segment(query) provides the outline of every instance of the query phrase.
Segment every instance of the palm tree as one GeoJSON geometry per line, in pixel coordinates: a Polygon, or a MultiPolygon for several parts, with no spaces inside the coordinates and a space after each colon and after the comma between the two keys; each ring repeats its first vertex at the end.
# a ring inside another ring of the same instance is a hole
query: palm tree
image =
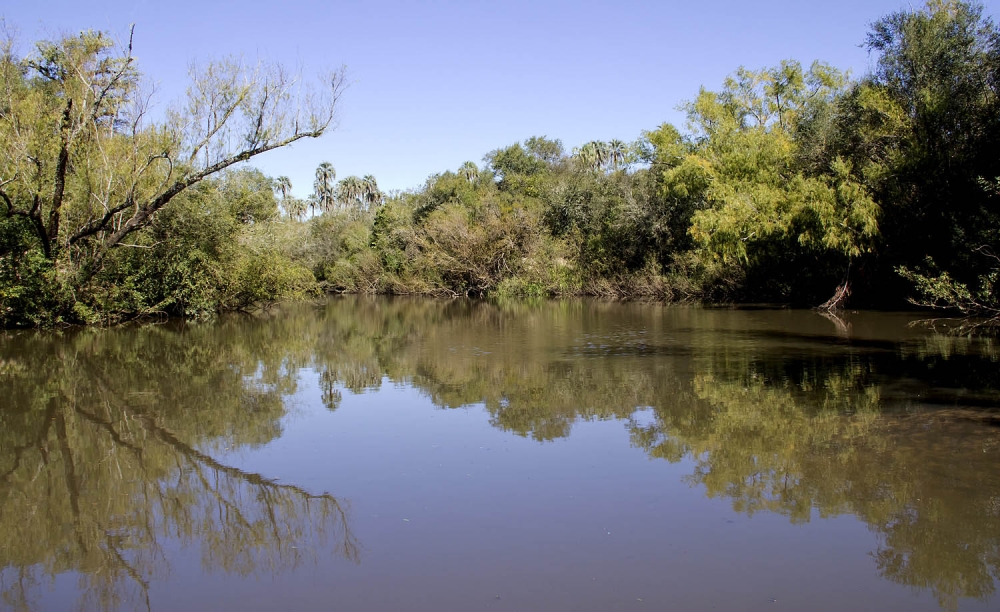
{"type": "Polygon", "coordinates": [[[345,206],[356,206],[360,207],[362,197],[364,193],[363,181],[356,176],[350,176],[338,182],[337,193],[337,199],[345,206]]]}
{"type": "Polygon", "coordinates": [[[292,185],[288,176],[281,176],[274,180],[274,188],[281,196],[282,200],[286,199],[291,190],[292,185]]]}
{"type": "Polygon", "coordinates": [[[593,171],[599,170],[604,164],[607,158],[605,143],[597,141],[590,141],[574,151],[574,154],[584,167],[593,171]]]}
{"type": "Polygon", "coordinates": [[[625,162],[627,151],[625,143],[618,139],[614,139],[607,143],[608,159],[613,170],[618,170],[625,162]]]}
{"type": "Polygon", "coordinates": [[[326,211],[333,207],[334,201],[334,183],[336,176],[336,172],[333,166],[328,162],[321,162],[316,170],[316,177],[314,183],[314,193],[316,197],[312,202],[312,206],[318,205],[322,211],[326,211]]]}
{"type": "Polygon", "coordinates": [[[466,161],[459,169],[459,174],[465,177],[470,182],[474,182],[478,178],[479,170],[476,164],[471,161],[466,161]]]}
{"type": "Polygon", "coordinates": [[[281,206],[285,211],[289,218],[294,218],[288,207],[288,194],[290,193],[292,186],[290,180],[287,176],[280,176],[275,179],[272,186],[276,193],[280,194],[281,200],[281,206]]]}
{"type": "Polygon", "coordinates": [[[593,141],[593,145],[596,153],[596,169],[604,169],[609,164],[610,154],[608,143],[601,141],[593,141]]]}
{"type": "Polygon", "coordinates": [[[384,196],[378,187],[375,177],[369,174],[363,177],[362,182],[363,191],[362,198],[365,203],[369,208],[381,204],[384,196]]]}
{"type": "Polygon", "coordinates": [[[291,195],[290,197],[283,199],[283,206],[289,218],[301,221],[301,219],[305,216],[307,209],[307,202],[291,195]]]}

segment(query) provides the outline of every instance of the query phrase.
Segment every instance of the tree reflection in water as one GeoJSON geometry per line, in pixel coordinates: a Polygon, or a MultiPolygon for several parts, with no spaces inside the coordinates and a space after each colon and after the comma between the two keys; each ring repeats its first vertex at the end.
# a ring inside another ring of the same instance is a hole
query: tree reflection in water
{"type": "Polygon", "coordinates": [[[809,312],[735,312],[587,302],[493,305],[469,302],[375,301],[360,307],[354,301],[333,304],[324,346],[364,346],[358,355],[318,353],[318,367],[357,392],[386,378],[414,385],[441,407],[484,405],[495,427],[541,440],[567,436],[576,421],[595,419],[627,419],[633,444],[655,458],[695,462],[688,481],[713,497],[729,498],[737,512],[778,512],[794,522],[850,514],[867,523],[879,540],[872,556],[883,578],[914,588],[931,590],[943,608],[956,608],[959,598],[991,599],[1000,568],[1000,434],[991,424],[1000,423],[1000,372],[996,342],[928,334],[890,316],[832,318],[809,312]],[[629,417],[644,407],[653,409],[654,423],[642,426],[629,417]],[[362,386],[355,375],[340,376],[361,362],[368,378],[362,386]]]}
{"type": "Polygon", "coordinates": [[[203,341],[219,339],[206,331],[174,332],[159,328],[73,333],[57,340],[37,335],[11,341],[20,345],[19,358],[4,360],[4,387],[14,390],[13,402],[0,415],[0,546],[5,556],[0,581],[4,602],[14,608],[30,609],[41,586],[68,570],[79,575],[81,609],[149,607],[149,582],[169,571],[165,547],[171,541],[200,548],[203,569],[245,575],[292,571],[328,549],[358,563],[359,546],[349,530],[346,506],[328,493],[318,494],[234,467],[214,458],[216,451],[263,444],[281,434],[279,419],[286,413],[282,398],[296,383],[287,345],[278,344],[270,362],[254,345],[263,338],[208,345],[203,341]]]}
{"type": "Polygon", "coordinates": [[[622,419],[629,428],[632,444],[654,458],[693,463],[688,482],[745,513],[776,512],[796,522],[849,514],[868,524],[879,542],[871,555],[883,578],[934,594],[946,609],[965,597],[989,600],[1000,572],[1000,446],[995,408],[1000,397],[998,351],[992,342],[930,335],[888,315],[860,315],[831,321],[811,312],[741,312],[582,302],[495,305],[481,302],[350,298],[319,306],[288,307],[266,319],[227,318],[217,324],[8,337],[0,347],[0,376],[13,394],[13,405],[0,412],[0,536],[7,557],[2,577],[6,601],[29,605],[32,591],[47,577],[73,569],[85,583],[86,607],[113,607],[124,601],[144,601],[149,580],[166,565],[161,541],[199,542],[205,569],[245,574],[293,570],[309,556],[330,548],[357,562],[359,545],[350,534],[342,502],[227,466],[213,458],[226,449],[259,446],[280,436],[287,396],[296,390],[303,370],[317,373],[319,398],[333,411],[347,393],[371,392],[387,381],[412,386],[442,408],[483,405],[493,427],[542,441],[567,436],[579,420],[622,419]],[[631,418],[638,409],[651,409],[653,418],[642,423],[631,418]]]}

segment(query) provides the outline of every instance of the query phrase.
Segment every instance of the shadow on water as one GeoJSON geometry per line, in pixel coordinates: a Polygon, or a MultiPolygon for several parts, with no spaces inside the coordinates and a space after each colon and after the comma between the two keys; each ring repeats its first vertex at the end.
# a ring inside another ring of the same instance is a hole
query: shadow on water
{"type": "Polygon", "coordinates": [[[316,372],[327,409],[336,410],[345,393],[371,393],[386,380],[416,388],[441,408],[483,406],[493,427],[540,441],[568,436],[580,420],[620,419],[627,424],[632,445],[657,460],[694,462],[687,482],[749,515],[766,511],[800,522],[851,514],[867,524],[878,540],[870,556],[885,579],[932,593],[944,608],[954,608],[962,598],[990,600],[1000,571],[1000,369],[993,341],[938,336],[910,327],[905,315],[858,313],[833,320],[809,311],[716,310],[578,301],[501,305],[467,301],[344,298],[318,306],[288,306],[264,318],[229,317],[213,325],[180,325],[60,334],[16,334],[0,340],[0,376],[9,401],[0,412],[0,550],[5,550],[1,578],[5,600],[30,608],[32,593],[45,578],[72,570],[84,577],[85,607],[114,607],[144,599],[150,576],[166,570],[160,542],[168,538],[201,545],[206,570],[246,574],[292,571],[318,550],[332,549],[357,562],[358,552],[343,501],[228,466],[215,458],[234,448],[257,448],[281,436],[287,398],[303,383],[302,372],[316,372]],[[633,420],[636,410],[651,410],[652,419],[633,420]]]}

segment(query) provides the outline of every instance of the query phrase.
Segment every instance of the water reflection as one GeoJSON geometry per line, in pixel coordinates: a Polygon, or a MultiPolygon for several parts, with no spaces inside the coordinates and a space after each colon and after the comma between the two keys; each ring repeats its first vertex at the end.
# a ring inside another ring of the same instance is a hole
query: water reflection
{"type": "Polygon", "coordinates": [[[633,428],[633,441],[652,455],[674,461],[693,455],[697,463],[689,482],[702,487],[709,496],[731,498],[734,509],[749,514],[764,511],[787,515],[791,521],[809,521],[817,513],[822,517],[849,513],[865,521],[878,538],[878,548],[871,553],[882,576],[902,585],[931,590],[943,608],[953,609],[963,597],[987,600],[995,593],[995,580],[1000,574],[1000,499],[997,475],[998,435],[977,423],[983,416],[963,410],[880,415],[878,386],[856,387],[853,397],[842,392],[856,385],[837,373],[823,381],[824,388],[808,402],[796,397],[798,390],[754,380],[721,381],[711,376],[696,376],[695,392],[702,405],[699,413],[680,417],[667,411],[658,411],[655,425],[633,428]]]}
{"type": "Polygon", "coordinates": [[[314,370],[326,408],[336,410],[345,393],[372,393],[388,380],[417,389],[442,408],[483,405],[493,427],[541,441],[568,436],[580,420],[620,419],[627,424],[633,445],[657,460],[694,462],[688,482],[710,497],[727,498],[738,512],[781,514],[794,523],[847,514],[864,521],[877,538],[870,556],[884,579],[933,593],[943,608],[955,608],[962,598],[992,599],[1000,571],[1000,441],[995,410],[1000,392],[997,346],[989,341],[938,336],[910,326],[903,316],[863,314],[831,319],[809,312],[703,310],[587,302],[495,305],[463,301],[347,299],[320,306],[288,307],[265,318],[230,318],[211,326],[164,326],[62,335],[18,334],[0,344],[0,379],[12,400],[0,413],[0,548],[5,554],[2,586],[6,600],[30,608],[33,586],[69,569],[84,577],[84,607],[116,607],[145,601],[148,582],[167,561],[160,542],[199,543],[205,569],[244,574],[293,570],[307,557],[329,549],[357,561],[359,545],[350,532],[343,502],[237,469],[214,459],[229,449],[258,447],[281,436],[288,395],[314,370]],[[652,419],[631,419],[638,409],[650,409],[652,419]]]}
{"type": "Polygon", "coordinates": [[[262,445],[281,434],[280,419],[286,412],[282,396],[296,385],[291,337],[269,338],[261,325],[237,325],[228,329],[172,329],[155,327],[127,331],[83,332],[63,336],[25,335],[6,340],[2,374],[7,403],[0,414],[0,549],[4,554],[0,585],[4,602],[16,609],[34,609],[39,592],[59,574],[72,571],[79,575],[80,609],[149,608],[149,582],[170,572],[167,546],[198,546],[204,570],[246,575],[278,573],[293,570],[322,550],[334,550],[357,562],[359,547],[349,529],[346,508],[338,499],[232,467],[212,457],[232,448],[262,445]]]}
{"type": "Polygon", "coordinates": [[[633,444],[654,457],[675,461],[694,457],[696,468],[688,479],[711,496],[729,498],[737,512],[779,512],[794,522],[849,513],[865,521],[879,538],[872,555],[882,576],[900,584],[932,591],[944,608],[954,608],[962,597],[985,600],[993,596],[1000,569],[1000,437],[991,425],[999,414],[981,409],[1000,407],[996,345],[992,341],[932,335],[908,326],[906,318],[881,315],[826,320],[811,312],[777,313],[685,310],[654,306],[571,302],[538,306],[403,301],[331,307],[331,346],[351,346],[364,337],[362,357],[320,354],[319,366],[350,388],[376,386],[383,376],[413,384],[444,408],[484,404],[495,427],[541,440],[565,436],[579,419],[626,419],[641,407],[653,407],[655,423],[630,425],[633,444]],[[368,378],[359,385],[357,370],[368,378]]]}

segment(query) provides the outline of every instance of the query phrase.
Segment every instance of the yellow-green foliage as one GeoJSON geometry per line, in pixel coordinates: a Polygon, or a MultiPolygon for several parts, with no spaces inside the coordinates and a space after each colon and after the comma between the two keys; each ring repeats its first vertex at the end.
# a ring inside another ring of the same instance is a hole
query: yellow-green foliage
{"type": "Polygon", "coordinates": [[[307,266],[292,259],[293,250],[289,248],[286,226],[295,222],[280,221],[268,179],[257,171],[240,171],[207,181],[179,197],[171,208],[163,211],[149,228],[137,233],[132,246],[116,249],[106,261],[104,268],[77,296],[78,305],[90,308],[102,322],[110,322],[134,316],[176,314],[192,317],[210,316],[221,310],[248,309],[279,300],[303,296],[313,290],[316,281],[307,266]]]}
{"type": "MultiPolygon", "coordinates": [[[[923,7],[894,13],[874,22],[866,43],[875,63],[859,82],[821,61],[806,67],[792,59],[762,70],[740,67],[715,91],[703,87],[687,105],[687,131],[664,123],[633,142],[591,140],[566,152],[561,141],[538,136],[488,152],[482,167],[472,162],[432,176],[419,189],[385,198],[371,176],[335,180],[332,164],[321,163],[310,219],[285,176],[273,181],[254,171],[239,172],[197,187],[210,158],[238,138],[208,146],[213,104],[236,95],[258,96],[258,85],[226,89],[239,68],[231,62],[214,63],[201,75],[187,107],[177,109],[163,125],[117,130],[114,120],[131,110],[138,76],[130,56],[116,52],[107,37],[91,32],[40,45],[35,53],[20,59],[8,48],[0,62],[0,198],[8,213],[0,219],[0,325],[33,325],[71,320],[112,321],[155,312],[196,316],[228,308],[245,308],[310,291],[312,274],[325,290],[339,292],[527,296],[585,293],[620,297],[768,301],[816,305],[836,291],[873,304],[898,306],[913,288],[924,294],[917,302],[996,316],[999,175],[1000,53],[997,28],[977,3],[935,0],[923,7]],[[31,159],[57,160],[69,134],[64,188],[31,159]],[[170,207],[152,206],[165,184],[179,176],[198,178],[169,197],[170,207]],[[102,102],[79,75],[114,83],[102,102]],[[280,191],[287,220],[279,220],[272,189],[280,191]],[[107,114],[91,118],[82,111],[97,104],[107,114]],[[67,98],[86,102],[66,109],[67,98]]],[[[260,117],[263,140],[288,129],[286,115],[260,117]]],[[[244,120],[248,104],[232,110],[244,120]]]]}

